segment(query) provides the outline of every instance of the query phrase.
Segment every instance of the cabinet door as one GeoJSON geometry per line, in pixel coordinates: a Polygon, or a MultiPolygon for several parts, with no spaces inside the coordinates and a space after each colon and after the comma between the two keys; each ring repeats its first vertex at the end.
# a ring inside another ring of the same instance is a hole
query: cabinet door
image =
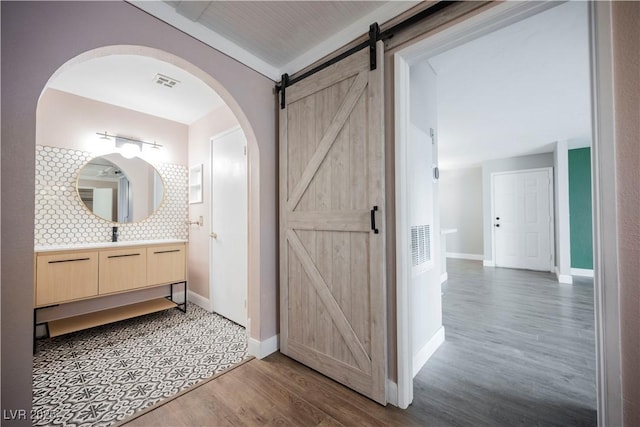
{"type": "Polygon", "coordinates": [[[36,265],[36,306],[40,307],[53,304],[95,296],[98,294],[98,254],[95,250],[91,252],[71,252],[37,256],[36,265]]]}
{"type": "Polygon", "coordinates": [[[178,282],[186,280],[186,251],[184,243],[177,245],[170,245],[156,246],[147,248],[148,268],[147,266],[147,285],[153,285],[178,282]]]}
{"type": "Polygon", "coordinates": [[[100,269],[99,294],[106,294],[130,290],[146,286],[147,255],[145,246],[113,250],[106,250],[100,251],[100,269]]]}

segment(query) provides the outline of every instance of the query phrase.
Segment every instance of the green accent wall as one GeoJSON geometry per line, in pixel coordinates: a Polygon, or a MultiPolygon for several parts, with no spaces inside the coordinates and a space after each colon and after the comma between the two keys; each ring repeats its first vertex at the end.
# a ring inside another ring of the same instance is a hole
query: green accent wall
{"type": "Polygon", "coordinates": [[[569,176],[569,200],[570,224],[571,268],[593,269],[592,222],[591,164],[590,153],[590,147],[568,150],[569,176]]]}

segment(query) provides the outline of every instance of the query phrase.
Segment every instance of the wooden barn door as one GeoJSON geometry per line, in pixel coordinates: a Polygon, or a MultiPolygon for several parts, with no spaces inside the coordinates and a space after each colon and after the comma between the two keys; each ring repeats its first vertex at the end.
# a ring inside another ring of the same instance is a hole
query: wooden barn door
{"type": "Polygon", "coordinates": [[[386,327],[384,213],[384,171],[382,42],[378,42],[377,70],[370,71],[368,48],[363,50],[286,89],[286,106],[280,113],[280,300],[281,321],[280,342],[281,352],[382,404],[386,404],[386,327]]]}

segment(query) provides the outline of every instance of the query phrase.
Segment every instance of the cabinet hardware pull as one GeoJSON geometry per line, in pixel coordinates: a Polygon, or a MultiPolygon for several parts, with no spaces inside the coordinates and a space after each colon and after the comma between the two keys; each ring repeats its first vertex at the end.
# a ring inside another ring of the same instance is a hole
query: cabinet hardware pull
{"type": "Polygon", "coordinates": [[[378,211],[378,206],[376,205],[377,206],[373,206],[373,210],[372,208],[370,212],[371,220],[371,230],[375,233],[373,234],[378,234],[379,232],[378,228],[376,227],[375,220],[375,212],[378,211]]]}
{"type": "Polygon", "coordinates": [[[108,258],[112,258],[125,257],[137,256],[142,255],[139,253],[133,253],[135,254],[130,254],[116,255],[108,256],[108,258]]]}
{"type": "Polygon", "coordinates": [[[90,260],[90,258],[88,256],[87,258],[83,258],[69,259],[63,260],[49,261],[48,263],[52,264],[53,263],[63,263],[68,262],[83,261],[90,260]]]}
{"type": "Polygon", "coordinates": [[[154,254],[171,253],[174,252],[180,252],[180,249],[176,249],[172,250],[156,251],[154,251],[154,254]]]}

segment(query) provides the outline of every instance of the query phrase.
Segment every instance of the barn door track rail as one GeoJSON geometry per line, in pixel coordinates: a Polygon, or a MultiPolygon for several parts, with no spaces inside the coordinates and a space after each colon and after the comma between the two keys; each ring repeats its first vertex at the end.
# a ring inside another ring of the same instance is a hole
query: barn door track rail
{"type": "Polygon", "coordinates": [[[440,1],[434,5],[415,14],[385,30],[381,32],[378,23],[371,24],[369,28],[369,39],[340,54],[293,78],[286,73],[282,75],[280,83],[275,85],[276,92],[280,94],[280,108],[284,109],[286,105],[286,88],[344,59],[365,48],[369,47],[370,57],[370,70],[374,70],[377,68],[376,57],[376,45],[379,40],[385,41],[393,37],[395,33],[443,10],[451,5],[460,1],[440,1]]]}

